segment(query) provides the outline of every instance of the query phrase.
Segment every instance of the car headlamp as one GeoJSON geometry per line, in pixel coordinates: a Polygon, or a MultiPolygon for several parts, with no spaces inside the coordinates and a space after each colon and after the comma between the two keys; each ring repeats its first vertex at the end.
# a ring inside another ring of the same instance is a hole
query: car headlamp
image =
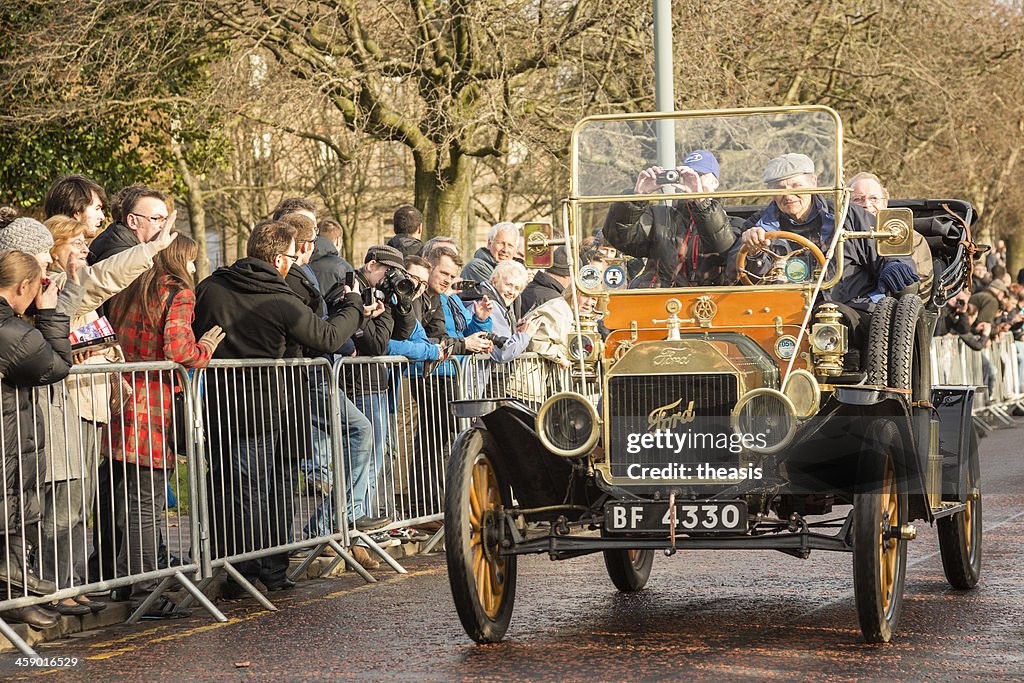
{"type": "Polygon", "coordinates": [[[816,324],[814,328],[812,339],[812,346],[815,352],[822,353],[828,353],[841,352],[842,342],[842,330],[841,326],[826,324],[816,324]]]}
{"type": "Polygon", "coordinates": [[[746,393],[737,403],[732,413],[732,427],[734,432],[739,435],[752,451],[764,454],[771,454],[779,452],[791,443],[797,427],[796,410],[788,397],[778,390],[767,388],[759,388],[746,393]]]}
{"type": "Polygon", "coordinates": [[[553,453],[565,457],[577,457],[591,450],[599,438],[599,419],[596,409],[584,396],[573,392],[563,392],[550,397],[541,407],[536,418],[536,431],[543,445],[553,453]]]}
{"type": "Polygon", "coordinates": [[[819,409],[821,393],[817,380],[811,373],[803,369],[798,369],[791,372],[787,377],[782,387],[782,392],[790,400],[794,407],[796,415],[801,418],[809,417],[819,409]]]}

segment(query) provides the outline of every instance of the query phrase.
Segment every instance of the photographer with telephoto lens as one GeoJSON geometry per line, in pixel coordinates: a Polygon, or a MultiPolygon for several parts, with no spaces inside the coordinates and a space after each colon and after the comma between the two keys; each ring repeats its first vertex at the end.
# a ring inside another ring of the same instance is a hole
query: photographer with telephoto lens
{"type": "MultiPolygon", "coordinates": [[[[415,329],[417,321],[411,308],[417,291],[417,283],[410,278],[406,270],[402,253],[393,247],[385,245],[370,247],[366,254],[363,266],[354,273],[365,305],[375,307],[374,313],[366,319],[353,338],[357,357],[387,356],[389,340],[407,340],[415,329]]],[[[391,457],[392,450],[389,444],[389,424],[391,411],[388,403],[389,379],[388,368],[383,365],[373,363],[348,365],[343,376],[343,386],[349,398],[371,422],[373,434],[373,451],[369,476],[369,486],[364,501],[355,501],[357,508],[361,502],[364,514],[354,522],[359,531],[374,531],[388,525],[391,521],[377,503],[376,486],[377,474],[391,457]]]]}

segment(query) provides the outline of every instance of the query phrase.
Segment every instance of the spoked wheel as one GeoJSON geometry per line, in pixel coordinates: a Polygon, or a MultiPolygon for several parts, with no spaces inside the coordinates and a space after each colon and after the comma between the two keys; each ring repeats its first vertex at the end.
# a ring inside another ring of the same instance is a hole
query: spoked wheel
{"type": "Polygon", "coordinates": [[[651,574],[654,556],[654,550],[646,550],[631,549],[627,550],[603,550],[605,564],[610,578],[617,589],[623,592],[635,592],[644,588],[651,574]]]}
{"type": "Polygon", "coordinates": [[[455,443],[448,463],[445,502],[445,546],[450,585],[457,613],[468,635],[478,643],[499,642],[503,637],[511,620],[516,584],[516,556],[500,556],[499,533],[504,522],[501,510],[510,506],[511,496],[508,486],[502,482],[490,459],[498,452],[493,437],[483,429],[464,433],[455,443]]]}
{"type": "Polygon", "coordinates": [[[958,589],[969,589],[976,586],[980,577],[982,560],[982,501],[979,482],[980,474],[976,435],[972,434],[970,458],[968,467],[967,486],[967,497],[965,510],[938,520],[938,536],[944,573],[951,586],[958,589]]]}
{"type": "Polygon", "coordinates": [[[901,611],[906,567],[906,542],[900,538],[899,527],[907,521],[907,494],[904,478],[898,470],[894,454],[900,442],[898,428],[892,422],[885,420],[879,423],[875,447],[862,454],[858,475],[861,491],[854,496],[853,545],[853,563],[855,598],[861,630],[866,640],[873,643],[888,642],[894,633],[901,611]]]}

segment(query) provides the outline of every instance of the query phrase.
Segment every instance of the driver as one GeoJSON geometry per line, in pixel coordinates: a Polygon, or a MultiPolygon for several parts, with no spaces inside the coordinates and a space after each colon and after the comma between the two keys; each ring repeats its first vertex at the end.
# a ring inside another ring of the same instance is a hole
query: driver
{"type": "MultiPolygon", "coordinates": [[[[855,239],[844,243],[842,279],[832,289],[821,293],[823,301],[837,304],[846,319],[851,331],[851,349],[860,347],[860,343],[866,336],[871,310],[884,296],[915,292],[919,278],[911,257],[884,257],[879,255],[872,239],[855,239]]],[[[826,253],[836,228],[834,203],[831,199],[820,195],[798,194],[778,194],[765,209],[747,220],[740,236],[729,251],[730,275],[735,275],[735,257],[741,246],[766,247],[773,244],[767,235],[778,230],[793,232],[807,238],[826,253]]],[[[767,187],[783,191],[818,187],[814,161],[804,154],[789,153],[772,159],[766,166],[763,179],[767,187]]],[[[874,228],[874,217],[859,206],[850,205],[841,228],[848,231],[865,231],[874,228]]],[[[804,252],[809,276],[817,264],[808,252],[804,252]]],[[[776,242],[772,247],[773,252],[786,243],[776,242]]],[[[756,268],[748,258],[748,270],[756,268]]]]}
{"type": "MultiPolygon", "coordinates": [[[[723,284],[725,260],[721,256],[733,243],[735,235],[719,202],[713,199],[678,200],[670,206],[656,205],[647,200],[613,203],[601,232],[607,243],[626,254],[647,259],[644,269],[630,284],[630,288],[684,287],[723,284]]],[[[639,172],[633,191],[637,195],[648,195],[669,184],[682,192],[714,192],[719,186],[719,164],[715,156],[708,150],[696,150],[689,153],[677,169],[679,181],[669,183],[657,178],[663,169],[656,165],[639,172]]]]}

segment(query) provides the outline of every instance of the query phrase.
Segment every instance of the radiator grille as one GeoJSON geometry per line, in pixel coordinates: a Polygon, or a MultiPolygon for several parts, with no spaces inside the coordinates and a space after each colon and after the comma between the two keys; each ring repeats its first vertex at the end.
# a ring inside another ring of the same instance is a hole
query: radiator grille
{"type": "Polygon", "coordinates": [[[705,463],[716,465],[736,464],[737,455],[722,447],[722,437],[728,438],[731,433],[730,414],[738,399],[738,383],[735,375],[725,373],[688,375],[637,375],[609,377],[606,398],[608,403],[609,445],[606,451],[613,477],[627,477],[629,465],[662,466],[673,464],[687,464],[694,466],[705,463]],[[642,447],[639,438],[655,429],[649,419],[652,412],[678,401],[678,405],[663,412],[668,415],[681,415],[693,403],[691,412],[692,421],[683,422],[679,420],[665,425],[675,434],[689,439],[684,445],[675,439],[666,447],[642,447]]]}

